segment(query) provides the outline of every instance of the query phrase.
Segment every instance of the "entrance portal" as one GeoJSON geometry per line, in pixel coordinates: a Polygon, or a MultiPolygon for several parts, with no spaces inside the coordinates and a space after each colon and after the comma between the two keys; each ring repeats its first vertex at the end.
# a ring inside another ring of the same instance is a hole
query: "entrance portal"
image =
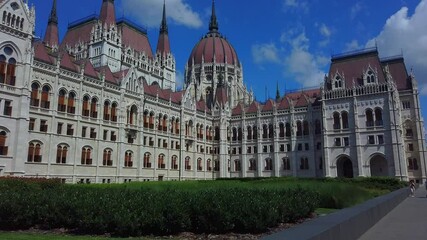
{"type": "Polygon", "coordinates": [[[342,157],[338,159],[337,164],[337,176],[341,178],[352,178],[354,177],[353,172],[353,168],[352,161],[347,157],[342,157]]]}
{"type": "Polygon", "coordinates": [[[372,157],[370,161],[370,166],[371,176],[388,176],[388,170],[387,161],[384,157],[380,155],[375,155],[377,156],[372,157]]]}

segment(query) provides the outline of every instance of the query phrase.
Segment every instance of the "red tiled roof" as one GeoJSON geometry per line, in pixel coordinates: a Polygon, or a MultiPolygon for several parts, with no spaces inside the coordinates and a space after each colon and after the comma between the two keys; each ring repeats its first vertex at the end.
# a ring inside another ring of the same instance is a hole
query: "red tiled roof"
{"type": "Polygon", "coordinates": [[[105,81],[116,85],[119,83],[120,79],[121,78],[116,78],[111,71],[109,67],[110,66],[104,66],[94,69],[102,75],[103,73],[105,76],[105,81]]]}
{"type": "Polygon", "coordinates": [[[243,104],[239,103],[233,110],[232,108],[232,115],[241,115],[243,112],[243,104]]]}
{"type": "Polygon", "coordinates": [[[157,47],[157,50],[155,51],[162,53],[166,53],[166,54],[171,52],[170,48],[170,44],[169,40],[168,35],[169,34],[163,33],[159,36],[157,47]]]}
{"type": "Polygon", "coordinates": [[[155,97],[157,96],[161,99],[168,101],[171,100],[173,103],[180,104],[182,100],[183,94],[184,96],[184,91],[174,92],[172,90],[168,89],[162,89],[158,84],[154,84],[148,85],[146,81],[143,82],[144,86],[144,93],[155,97]]]}
{"type": "Polygon", "coordinates": [[[288,98],[286,97],[284,97],[281,101],[278,107],[279,110],[289,109],[290,108],[290,104],[288,98]]]}
{"type": "Polygon", "coordinates": [[[83,64],[84,64],[84,75],[94,78],[98,79],[99,78],[98,74],[94,68],[92,64],[89,60],[85,60],[83,64]]]}
{"type": "Polygon", "coordinates": [[[203,112],[208,110],[206,103],[204,100],[199,100],[196,104],[196,109],[200,111],[204,111],[203,112]]]}
{"type": "Polygon", "coordinates": [[[144,52],[149,58],[153,57],[151,45],[150,44],[147,35],[136,29],[132,27],[128,24],[125,22],[121,22],[118,26],[120,31],[122,32],[122,43],[125,47],[129,47],[141,53],[144,52]]]}
{"type": "Polygon", "coordinates": [[[411,88],[411,82],[403,58],[393,58],[395,59],[390,59],[382,62],[383,67],[388,66],[389,70],[394,82],[395,82],[398,90],[406,90],[411,88]]]}
{"type": "Polygon", "coordinates": [[[294,107],[303,107],[308,105],[309,103],[309,102],[306,96],[302,93],[301,93],[300,97],[295,104],[294,107]]]}
{"type": "Polygon", "coordinates": [[[77,67],[74,63],[70,55],[65,51],[64,51],[60,53],[61,58],[60,63],[60,67],[74,72],[79,72],[77,67]]]}
{"type": "Polygon", "coordinates": [[[228,101],[227,91],[225,87],[219,87],[216,89],[215,100],[215,101],[223,105],[225,105],[228,101]]]}
{"type": "Polygon", "coordinates": [[[54,46],[54,45],[58,46],[59,44],[59,37],[58,28],[57,24],[53,23],[49,23],[46,30],[44,38],[44,43],[49,45],[50,46],[54,46]]]}
{"type": "Polygon", "coordinates": [[[258,111],[258,102],[254,101],[252,103],[245,112],[248,113],[257,113],[258,111]]]}
{"type": "Polygon", "coordinates": [[[129,71],[129,69],[125,69],[114,73],[113,74],[116,79],[121,79],[125,77],[125,75],[126,77],[129,71]]]}
{"type": "Polygon", "coordinates": [[[385,78],[382,70],[382,66],[376,49],[371,51],[364,51],[359,54],[355,54],[338,58],[333,58],[332,61],[329,72],[329,78],[332,79],[338,71],[339,74],[344,74],[345,82],[345,87],[349,88],[353,87],[353,80],[355,84],[357,86],[363,85],[363,75],[365,70],[366,72],[369,66],[374,70],[377,70],[378,74],[378,83],[385,83],[385,78]]]}
{"type": "Polygon", "coordinates": [[[97,20],[95,19],[93,20],[74,27],[68,29],[66,34],[61,44],[61,48],[65,48],[66,44],[67,45],[74,47],[77,43],[82,42],[87,43],[90,41],[90,37],[92,29],[94,26],[97,20]]]}
{"type": "Polygon", "coordinates": [[[273,100],[269,99],[263,107],[262,112],[273,111],[273,107],[274,105],[273,100]]]}
{"type": "Polygon", "coordinates": [[[35,59],[48,63],[53,64],[53,60],[52,57],[50,57],[45,46],[42,42],[35,42],[34,45],[35,59]]]}

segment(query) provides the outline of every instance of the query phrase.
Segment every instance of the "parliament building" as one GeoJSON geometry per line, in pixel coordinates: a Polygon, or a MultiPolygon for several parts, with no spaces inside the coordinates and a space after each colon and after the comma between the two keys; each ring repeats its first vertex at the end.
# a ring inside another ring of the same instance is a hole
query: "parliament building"
{"type": "Polygon", "coordinates": [[[185,66],[177,66],[170,42],[164,5],[156,49],[152,49],[146,29],[125,18],[116,18],[114,0],[102,0],[100,12],[69,24],[65,36],[59,40],[56,4],[54,0],[43,39],[34,36],[36,11],[23,0],[0,0],[0,176],[13,176],[59,178],[68,183],[118,183],[134,181],[199,180],[222,178],[276,177],[281,176],[316,177],[392,176],[405,180],[426,180],[427,151],[417,81],[412,73],[408,72],[402,56],[380,58],[377,48],[368,49],[332,56],[329,70],[319,88],[288,92],[263,102],[256,101],[253,93],[247,89],[244,80],[243,65],[231,43],[220,33],[214,3],[207,33],[197,43],[191,51],[185,66]],[[183,90],[176,91],[177,68],[185,68],[183,90]]]}

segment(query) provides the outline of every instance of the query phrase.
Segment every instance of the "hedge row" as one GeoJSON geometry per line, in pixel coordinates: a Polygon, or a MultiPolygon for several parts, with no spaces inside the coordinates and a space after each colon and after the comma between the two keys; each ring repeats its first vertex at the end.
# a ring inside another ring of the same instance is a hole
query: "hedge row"
{"type": "Polygon", "coordinates": [[[153,189],[97,188],[91,188],[58,184],[52,181],[35,182],[22,179],[0,179],[0,230],[25,229],[35,227],[43,229],[64,228],[72,230],[82,234],[103,234],[108,233],[118,236],[138,236],[150,234],[172,234],[187,231],[199,233],[248,232],[261,232],[280,223],[294,221],[307,216],[317,208],[319,203],[319,196],[317,192],[300,187],[290,189],[286,188],[269,189],[255,188],[256,189],[231,187],[191,190],[169,189],[165,191],[153,189]]]}

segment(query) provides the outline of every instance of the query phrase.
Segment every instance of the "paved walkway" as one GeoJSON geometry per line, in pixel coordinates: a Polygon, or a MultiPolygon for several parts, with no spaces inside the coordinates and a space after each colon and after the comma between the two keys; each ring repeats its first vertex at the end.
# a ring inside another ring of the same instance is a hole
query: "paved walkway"
{"type": "Polygon", "coordinates": [[[422,185],[415,191],[415,197],[409,197],[406,199],[385,216],[375,225],[359,238],[359,240],[399,240],[406,239],[410,240],[427,239],[427,192],[424,185],[422,185]]]}

